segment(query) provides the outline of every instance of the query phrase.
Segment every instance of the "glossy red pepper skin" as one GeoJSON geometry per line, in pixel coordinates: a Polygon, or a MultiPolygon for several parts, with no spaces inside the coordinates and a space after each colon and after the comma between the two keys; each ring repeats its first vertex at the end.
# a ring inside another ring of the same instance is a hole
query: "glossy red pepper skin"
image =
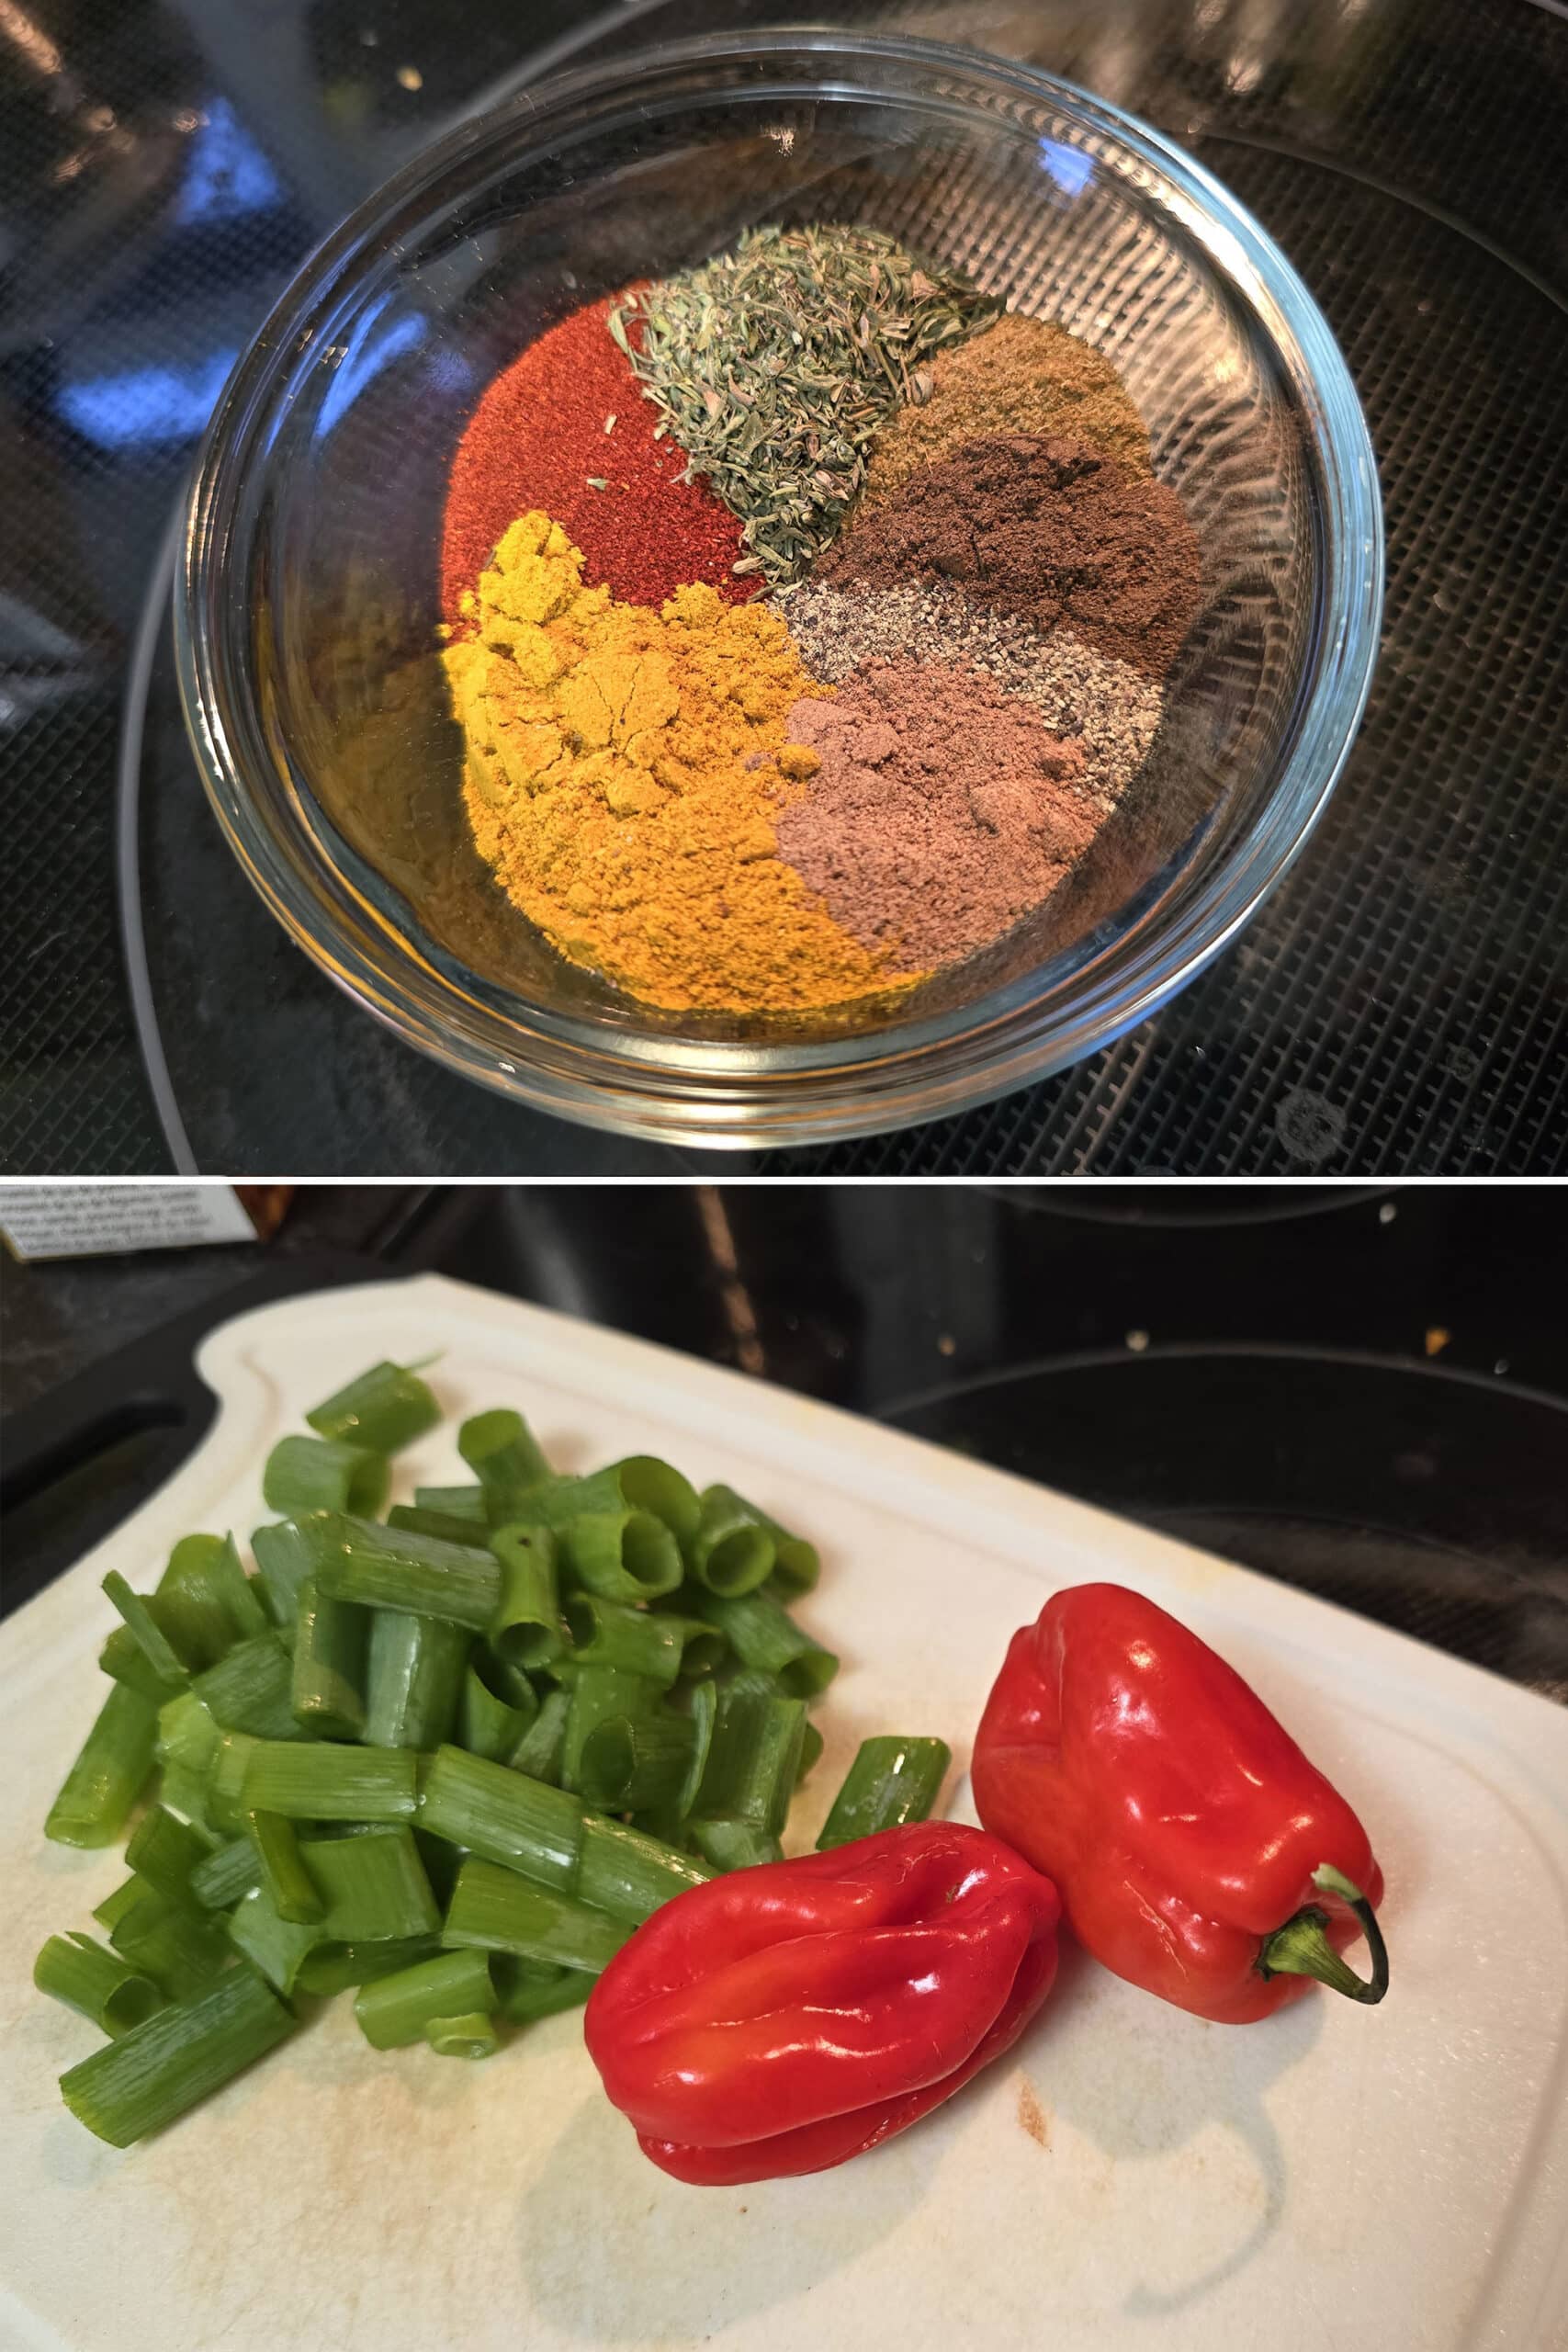
{"type": "Polygon", "coordinates": [[[654,1913],[604,1970],[585,2009],[585,2039],[611,2101],[633,2122],[645,2153],[666,2172],[695,2185],[729,2185],[824,2169],[875,2146],[939,2104],[1011,2044],[1045,1997],[1055,1976],[1059,1902],[1052,1884],[993,1838],[964,1824],[909,1823],[831,1850],[730,1872],[679,1895],[654,1913]]]}
{"type": "Polygon", "coordinates": [[[1309,1905],[1327,1915],[1326,1939],[1338,1952],[1362,1932],[1347,1905],[1314,1888],[1313,1871],[1331,1864],[1376,1906],[1383,1883],[1362,1824],[1242,1678],[1197,1636],[1150,1600],[1122,1587],[1097,1583],[1059,1591],[1012,1641],[976,1734],[971,1781],[980,1819],[1057,1883],[1071,1929],[1092,1954],[1118,1974],[1191,2013],[1223,2023],[1258,2020],[1301,1996],[1311,1978],[1259,1969],[1265,1939],[1309,1905]]]}

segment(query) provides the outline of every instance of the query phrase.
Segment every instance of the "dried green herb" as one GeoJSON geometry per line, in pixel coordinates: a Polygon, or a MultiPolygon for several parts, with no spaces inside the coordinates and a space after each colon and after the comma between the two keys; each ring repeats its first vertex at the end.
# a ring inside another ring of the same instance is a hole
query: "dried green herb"
{"type": "Polygon", "coordinates": [[[867,445],[898,403],[930,397],[931,377],[920,362],[988,323],[1001,307],[961,277],[919,261],[885,233],[851,225],[825,224],[798,229],[767,226],[745,232],[733,250],[695,269],[633,293],[609,312],[610,329],[660,415],[658,434],[668,432],[688,457],[687,477],[703,476],[745,524],[738,573],[761,572],[772,589],[795,581],[831,537],[864,481],[867,445]]]}

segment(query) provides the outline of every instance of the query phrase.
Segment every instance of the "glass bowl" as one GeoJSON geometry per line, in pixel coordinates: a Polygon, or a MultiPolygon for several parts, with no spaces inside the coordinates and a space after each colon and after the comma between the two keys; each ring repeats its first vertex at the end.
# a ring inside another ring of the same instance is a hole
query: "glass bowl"
{"type": "Polygon", "coordinates": [[[789,28],[674,45],[563,75],[436,144],[358,209],[309,262],[237,368],[213,419],[194,491],[175,617],[184,707],[209,794],[238,857],[274,913],[342,988],[412,1045],[473,1079],[556,1114],[667,1142],[725,1147],[806,1144],[924,1120],[1006,1092],[1088,1054],[1149,1015],[1232,940],[1296,856],[1333,787],[1364,706],[1378,639],[1383,549],[1373,456],[1350,378],[1316,305],[1269,236],[1207,172],[1151,130],[1079,90],[1031,70],[926,41],[789,28]],[[438,563],[446,473],[485,386],[541,331],[586,300],[719,251],[748,223],[856,218],[956,265],[1012,306],[1059,321],[1112,358],[1150,427],[1156,471],[1179,491],[1201,540],[1204,605],[1169,678],[1162,729],[1141,774],[1067,884],[1004,942],[877,1012],[762,1020],[660,1013],[562,958],[496,888],[468,839],[439,644],[438,563]]]}

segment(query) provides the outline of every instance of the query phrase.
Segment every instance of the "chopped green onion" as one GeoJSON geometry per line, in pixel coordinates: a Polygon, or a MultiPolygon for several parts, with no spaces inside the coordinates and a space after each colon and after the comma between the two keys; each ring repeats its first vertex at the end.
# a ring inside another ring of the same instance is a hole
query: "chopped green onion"
{"type": "Polygon", "coordinates": [[[125,1683],[117,1681],[109,1691],[45,1819],[45,1835],[52,1841],[81,1848],[97,1848],[116,1840],[152,1769],[158,1716],[152,1700],[125,1683]]]}
{"type": "Polygon", "coordinates": [[[935,1804],[951,1761],[951,1750],[938,1738],[884,1736],[863,1741],[816,1843],[824,1851],[907,1822],[926,1820],[935,1804]]]}
{"type": "Polygon", "coordinates": [[[244,1569],[231,1534],[187,1537],[177,1545],[157,1591],[164,1609],[177,1611],[190,1601],[205,1611],[210,1599],[223,1611],[231,1629],[230,1638],[246,1639],[269,1632],[271,1620],[244,1569]]]}
{"type": "Polygon", "coordinates": [[[539,1668],[561,1656],[566,1646],[559,1605],[557,1540],[549,1529],[518,1522],[494,1530],[490,1544],[502,1572],[501,1596],[490,1630],[490,1639],[498,1655],[519,1668],[539,1668]]]}
{"type": "Polygon", "coordinates": [[[231,1838],[205,1858],[191,1873],[190,1894],[203,1908],[215,1911],[230,1909],[244,1894],[262,1883],[262,1865],[255,1846],[248,1835],[231,1838]]]}
{"type": "Polygon", "coordinates": [[[137,1874],[132,1874],[93,1908],[91,1916],[110,1933],[118,1923],[130,1913],[140,1902],[153,1891],[137,1874]]]}
{"type": "Polygon", "coordinates": [[[379,1609],[371,1613],[364,1740],[374,1747],[431,1749],[451,1736],[473,1636],[467,1626],[379,1609]]]}
{"type": "Polygon", "coordinates": [[[426,1486],[415,1487],[415,1508],[433,1513],[459,1518],[482,1529],[488,1524],[485,1491],[479,1484],[445,1487],[426,1486]]]}
{"type": "Polygon", "coordinates": [[[502,1572],[489,1549],[454,1544],[344,1515],[333,1515],[323,1529],[315,1580],[320,1591],[340,1600],[438,1619],[481,1632],[489,1627],[501,1598],[502,1572]]]}
{"type": "Polygon", "coordinates": [[[783,1860],[783,1849],[779,1838],[751,1823],[723,1816],[692,1820],[691,1832],[704,1858],[721,1872],[783,1860]]]}
{"type": "Polygon", "coordinates": [[[290,1661],[276,1633],[270,1629],[256,1636],[237,1642],[217,1664],[196,1677],[191,1687],[223,1731],[275,1739],[288,1739],[298,1735],[290,1697],[290,1661]]]}
{"type": "Polygon", "coordinates": [[[538,1713],[538,1702],[525,1679],[520,1678],[522,1690],[527,1692],[531,1704],[519,1706],[492,1688],[497,1670],[482,1650],[468,1664],[459,1703],[457,1743],[471,1754],[493,1760],[509,1758],[538,1713]]]}
{"type": "Polygon", "coordinates": [[[541,1701],[537,1715],[507,1761],[515,1772],[544,1783],[558,1786],[570,1703],[565,1691],[551,1691],[541,1701]]]}
{"type": "Polygon", "coordinates": [[[242,1784],[244,1811],[275,1811],[293,1819],[378,1823],[412,1817],[418,1797],[418,1758],[410,1749],[373,1749],[314,1742],[280,1743],[254,1741],[245,1764],[242,1784]]]}
{"type": "Polygon", "coordinates": [[[102,1588],[141,1649],[149,1666],[171,1696],[187,1685],[190,1677],[186,1661],[175,1649],[163,1623],[161,1610],[155,1601],[133,1592],[121,1574],[111,1570],[102,1580],[102,1588]]]}
{"type": "Polygon", "coordinates": [[[195,1533],[175,1543],[152,1598],[154,1612],[181,1657],[196,1671],[216,1663],[242,1633],[257,1630],[236,1620],[222,1577],[227,1540],[210,1533],[195,1533]]]}
{"type": "Polygon", "coordinates": [[[704,1816],[742,1819],[775,1838],[783,1832],[798,1770],[807,1716],[803,1700],[770,1697],[727,1690],[720,1696],[717,1720],[696,1809],[704,1816]]]}
{"type": "Polygon", "coordinates": [[[376,1941],[435,1932],[441,1918],[412,1832],[404,1824],[336,1839],[316,1838],[301,1842],[305,1863],[325,1903],[324,1933],[329,1939],[344,1942],[376,1941]]]}
{"type": "Polygon", "coordinates": [[[593,1667],[574,1673],[570,1685],[566,1732],[561,1758],[561,1784],[571,1791],[580,1789],[582,1752],[590,1736],[600,1724],[613,1717],[636,1716],[653,1712],[660,1703],[658,1687],[640,1677],[615,1668],[593,1667]]]}
{"type": "Polygon", "coordinates": [[[575,1889],[579,1901],[636,1926],[671,1897],[708,1880],[713,1871],[661,1841],[622,1824],[590,1816],[584,1824],[581,1855],[575,1889]]]}
{"type": "Polygon", "coordinates": [[[425,2027],[424,2038],[434,2053],[473,2061],[494,2054],[500,2044],[492,2018],[486,2012],[472,2013],[432,2018],[425,2027]]]}
{"type": "Polygon", "coordinates": [[[491,1971],[500,1986],[500,2014],[510,2023],[524,2024],[582,2005],[592,1989],[594,1976],[581,1970],[535,1962],[498,1954],[491,1961],[491,1971]]]}
{"type": "Polygon", "coordinates": [[[296,1988],[306,1957],[323,1940],[325,1930],[320,1922],[299,1923],[283,1920],[264,1885],[243,1896],[229,1917],[228,1933],[233,1946],[287,1999],[296,1988]]]}
{"type": "Polygon", "coordinates": [[[683,1628],[693,1623],[666,1613],[633,1608],[586,1592],[571,1595],[564,1605],[564,1618],[572,1641],[572,1667],[617,1668],[642,1677],[664,1690],[671,1687],[679,1676],[685,1642],[683,1628]]]}
{"type": "Polygon", "coordinates": [[[521,1415],[506,1408],[475,1415],[462,1423],[458,1435],[458,1452],[479,1479],[489,1521],[495,1525],[516,1517],[518,1500],[531,1489],[552,1478],[550,1467],[521,1415]]]}
{"type": "Polygon", "coordinates": [[[436,1425],[441,1411],[429,1387],[411,1370],[385,1361],[370,1368],[304,1416],[309,1426],[323,1440],[349,1442],[379,1455],[395,1453],[436,1425]]]}
{"type": "Polygon", "coordinates": [[[690,1554],[692,1573],[701,1585],[720,1596],[731,1597],[753,1590],[762,1583],[773,1567],[775,1548],[772,1529],[760,1513],[727,1486],[716,1485],[705,1490],[700,1498],[700,1519],[690,1554]]]}
{"type": "Polygon", "coordinates": [[[390,1476],[385,1457],[364,1448],[334,1441],[288,1435],[274,1445],[264,1470],[263,1495],[267,1508],[291,1518],[321,1511],[369,1515],[383,1508],[390,1476]]]}
{"type": "Polygon", "coordinates": [[[367,1656],[371,1620],[367,1611],[325,1595],[312,1577],[299,1587],[289,1702],[293,1720],[318,1736],[350,1739],[365,1736],[367,1656]]]}
{"type": "Polygon", "coordinates": [[[685,1784],[697,1736],[693,1719],[667,1707],[629,1716],[614,1716],[599,1721],[583,1742],[578,1767],[578,1784],[587,1803],[602,1810],[615,1812],[659,1810],[675,1804],[685,1784]]]}
{"type": "Polygon", "coordinates": [[[198,1828],[209,1840],[219,1840],[223,1833],[214,1828],[208,1809],[208,1783],[205,1776],[176,1765],[169,1765],[164,1770],[160,1782],[160,1795],[164,1806],[198,1828]]]}
{"type": "Polygon", "coordinates": [[[210,1841],[187,1823],[177,1819],[160,1804],[150,1808],[132,1834],[126,1849],[126,1864],[172,1905],[190,1902],[193,1872],[210,1852],[210,1841]]]}
{"type": "Polygon", "coordinates": [[[322,1941],[305,1953],[299,1965],[295,1980],[299,1991],[316,1996],[329,1996],[396,1973],[438,1953],[441,1948],[436,1934],[372,1942],[347,1943],[322,1941]]]}
{"type": "Polygon", "coordinates": [[[574,1885],[582,1844],[583,1808],[574,1796],[501,1765],[446,1745],[437,1750],[425,1771],[420,1800],[420,1826],[462,1848],[548,1886],[569,1890],[574,1885]]]}
{"type": "Polygon", "coordinates": [[[823,1735],[808,1718],[804,1727],[801,1757],[795,1783],[798,1787],[819,1759],[825,1745],[823,1735]]]}
{"type": "Polygon", "coordinates": [[[809,1699],[821,1694],[837,1673],[840,1660],[797,1626],[772,1594],[758,1591],[729,1600],[705,1593],[700,1603],[702,1615],[723,1631],[743,1667],[758,1668],[776,1676],[787,1694],[809,1699]]]}
{"type": "Polygon", "coordinates": [[[154,1890],[114,1925],[109,1937],[116,1951],[175,2000],[185,2001],[198,1993],[229,1959],[229,1941],[220,1922],[167,1904],[154,1890]]]}
{"type": "Polygon", "coordinates": [[[252,1812],[247,1815],[247,1833],[262,1874],[260,1880],[279,1918],[295,1925],[310,1925],[323,1920],[325,1908],[319,1890],[307,1867],[293,1822],[277,1813],[252,1812]]]}
{"type": "Polygon", "coordinates": [[[558,1534],[570,1569],[580,1583],[606,1599],[634,1603],[675,1590],[682,1575],[681,1545],[695,1532],[699,1513],[696,1494],[680,1474],[651,1457],[633,1457],[583,1478],[563,1478],[534,1489],[527,1498],[529,1515],[558,1534]]]}
{"type": "Polygon", "coordinates": [[[165,1769],[177,1768],[203,1776],[209,1770],[223,1736],[207,1706],[194,1689],[187,1689],[161,1705],[158,1715],[155,1754],[165,1769]]]}
{"type": "Polygon", "coordinates": [[[124,2147],[167,2125],[279,2042],[292,2029],[295,2020],[261,1979],[243,1966],[228,1972],[189,2006],[164,2008],[96,2052],[61,2076],[61,2090],[68,2109],[91,2131],[112,2145],[124,2147]]]}
{"type": "Polygon", "coordinates": [[[259,1743],[251,1736],[238,1733],[221,1735],[209,1769],[207,1789],[208,1815],[213,1828],[229,1837],[243,1831],[245,1825],[244,1779],[251,1756],[259,1743]]]}
{"type": "Polygon", "coordinates": [[[446,1543],[470,1544],[476,1541],[476,1525],[473,1520],[411,1505],[396,1504],[387,1512],[387,1526],[411,1533],[432,1537],[446,1543]]]}
{"type": "Polygon", "coordinates": [[[257,1566],[257,1581],[261,1585],[275,1622],[281,1627],[292,1627],[297,1618],[299,1590],[314,1571],[321,1543],[321,1523],[327,1514],[320,1511],[260,1526],[253,1532],[251,1541],[257,1566]]]}
{"type": "Polygon", "coordinates": [[[130,1626],[121,1622],[107,1635],[99,1655],[99,1668],[114,1680],[124,1683],[159,1705],[171,1696],[171,1685],[154,1669],[130,1626]]]}
{"type": "Polygon", "coordinates": [[[597,1973],[603,1969],[632,1932],[625,1926],[559,1894],[533,1883],[492,1862],[473,1857],[462,1864],[448,1910],[442,1940],[447,1948],[476,1948],[506,1951],[525,1958],[597,1973]]]}
{"type": "Polygon", "coordinates": [[[37,1989],[86,2017],[106,2034],[115,2039],[135,2027],[164,2005],[164,1996],[154,1982],[91,1938],[75,1935],[49,1937],[34,1964],[33,1982],[37,1989]]]}
{"type": "Polygon", "coordinates": [[[480,1950],[447,1951],[362,1986],[355,2000],[354,2012],[366,2040],[379,2050],[408,2046],[422,2040],[430,2019],[479,2011],[487,2014],[494,2007],[496,1997],[488,1955],[480,1950]]]}

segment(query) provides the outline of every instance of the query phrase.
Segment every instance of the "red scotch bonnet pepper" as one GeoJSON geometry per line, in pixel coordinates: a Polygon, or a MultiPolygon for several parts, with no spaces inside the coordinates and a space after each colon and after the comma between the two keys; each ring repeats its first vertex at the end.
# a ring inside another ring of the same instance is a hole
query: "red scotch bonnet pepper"
{"type": "Polygon", "coordinates": [[[1112,1584],[1063,1589],[1013,1639],[976,1735],[971,1778],[980,1819],[1058,1883],[1069,1925],[1089,1951],[1115,1973],[1180,2007],[1221,2023],[1258,2020],[1300,1995],[1313,1979],[1361,2001],[1378,2001],[1387,1987],[1387,1958],[1372,1906],[1382,1899],[1382,1879],[1360,1821],[1242,1679],[1203,1642],[1147,1599],[1112,1584]],[[1371,1982],[1359,1979],[1340,1951],[1364,1932],[1373,1961],[1371,1982]]]}
{"type": "Polygon", "coordinates": [[[824,2169],[869,2150],[929,2112],[1011,2045],[1045,1997],[1055,1973],[1058,1898],[1051,1883],[992,1837],[964,1824],[909,1823],[824,1852],[729,1872],[682,1894],[656,1911],[603,1972],[585,2010],[585,2040],[612,2103],[631,2120],[644,2152],[667,2173],[694,2185],[732,2185],[824,2169]]]}

